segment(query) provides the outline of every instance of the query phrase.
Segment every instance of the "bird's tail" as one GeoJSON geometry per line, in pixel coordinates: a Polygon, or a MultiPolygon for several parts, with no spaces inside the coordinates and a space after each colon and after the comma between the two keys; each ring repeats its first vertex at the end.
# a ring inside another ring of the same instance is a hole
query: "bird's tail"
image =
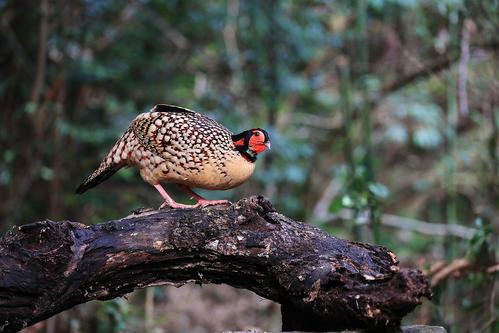
{"type": "Polygon", "coordinates": [[[110,177],[122,167],[123,165],[112,164],[107,166],[101,166],[106,161],[104,161],[99,168],[92,173],[82,184],[80,184],[76,190],[76,194],[81,194],[90,189],[96,186],[104,181],[110,177]]]}
{"type": "Polygon", "coordinates": [[[127,157],[122,151],[126,143],[130,136],[130,131],[127,131],[116,143],[106,157],[101,163],[99,167],[89,176],[85,180],[82,184],[80,184],[76,190],[76,194],[81,194],[90,189],[98,185],[110,177],[120,169],[128,164],[127,157]]]}

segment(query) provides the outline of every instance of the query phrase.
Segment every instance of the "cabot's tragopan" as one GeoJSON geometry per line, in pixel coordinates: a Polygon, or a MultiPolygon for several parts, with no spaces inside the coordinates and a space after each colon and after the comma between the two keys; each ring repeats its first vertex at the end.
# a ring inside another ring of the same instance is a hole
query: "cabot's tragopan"
{"type": "Polygon", "coordinates": [[[199,113],[177,106],[158,104],[149,112],[138,115],[97,168],[75,191],[80,194],[104,181],[121,168],[134,165],[139,167],[142,178],[157,189],[165,200],[161,207],[166,206],[174,208],[187,208],[228,203],[226,200],[206,200],[192,191],[191,187],[213,190],[225,190],[238,186],[249,178],[254,171],[257,155],[270,147],[269,136],[264,129],[254,128],[235,135],[217,122],[199,113]],[[161,182],[174,183],[198,202],[194,205],[186,205],[175,202],[161,186],[161,182]]]}

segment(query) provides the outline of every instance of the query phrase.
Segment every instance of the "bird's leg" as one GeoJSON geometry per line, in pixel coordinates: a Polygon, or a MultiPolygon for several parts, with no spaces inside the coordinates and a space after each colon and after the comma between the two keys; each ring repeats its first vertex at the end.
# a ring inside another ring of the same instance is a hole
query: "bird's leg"
{"type": "Polygon", "coordinates": [[[186,193],[193,199],[197,201],[196,207],[200,207],[198,206],[205,207],[210,205],[229,204],[230,204],[230,201],[226,200],[208,200],[202,197],[191,190],[188,186],[181,184],[177,184],[180,189],[186,193]]]}
{"type": "Polygon", "coordinates": [[[165,201],[164,202],[159,208],[160,209],[166,206],[173,208],[194,208],[198,206],[196,205],[187,205],[175,202],[168,194],[160,184],[155,184],[157,185],[153,185],[158,191],[161,195],[165,201]]]}

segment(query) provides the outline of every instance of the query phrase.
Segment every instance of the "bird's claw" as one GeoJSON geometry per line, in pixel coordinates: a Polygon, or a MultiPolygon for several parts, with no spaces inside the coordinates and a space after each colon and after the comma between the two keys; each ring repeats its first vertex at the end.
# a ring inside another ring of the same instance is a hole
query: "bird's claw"
{"type": "Polygon", "coordinates": [[[196,205],[187,205],[175,202],[169,202],[165,201],[159,208],[159,210],[166,207],[174,209],[178,208],[182,209],[191,208],[195,208],[198,206],[196,205]]]}
{"type": "Polygon", "coordinates": [[[197,208],[218,205],[230,205],[231,203],[230,201],[226,200],[205,200],[203,199],[198,201],[196,204],[192,205],[187,205],[175,202],[170,202],[166,201],[159,207],[159,211],[160,210],[166,207],[174,209],[178,208],[182,209],[191,208],[197,208]]]}
{"type": "Polygon", "coordinates": [[[195,206],[196,207],[204,207],[216,205],[230,205],[231,203],[230,201],[226,200],[206,200],[202,199],[204,200],[199,200],[195,206]]]}

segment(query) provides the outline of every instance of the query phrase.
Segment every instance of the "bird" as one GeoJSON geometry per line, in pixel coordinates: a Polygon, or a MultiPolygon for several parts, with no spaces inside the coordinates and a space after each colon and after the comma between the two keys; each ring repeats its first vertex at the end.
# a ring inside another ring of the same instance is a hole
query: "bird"
{"type": "Polygon", "coordinates": [[[103,182],[123,167],[137,166],[144,181],[155,187],[165,201],[160,207],[183,208],[192,208],[231,203],[226,200],[208,200],[194,192],[191,188],[198,188],[210,190],[226,190],[236,187],[248,180],[253,173],[258,155],[271,147],[269,135],[264,129],[254,128],[235,134],[216,121],[200,113],[176,105],[158,104],[149,111],[138,115],[102,161],[97,169],[76,189],[76,193],[81,194],[103,182]],[[189,205],[176,202],[164,189],[161,183],[173,183],[195,200],[197,204],[189,205]]]}

